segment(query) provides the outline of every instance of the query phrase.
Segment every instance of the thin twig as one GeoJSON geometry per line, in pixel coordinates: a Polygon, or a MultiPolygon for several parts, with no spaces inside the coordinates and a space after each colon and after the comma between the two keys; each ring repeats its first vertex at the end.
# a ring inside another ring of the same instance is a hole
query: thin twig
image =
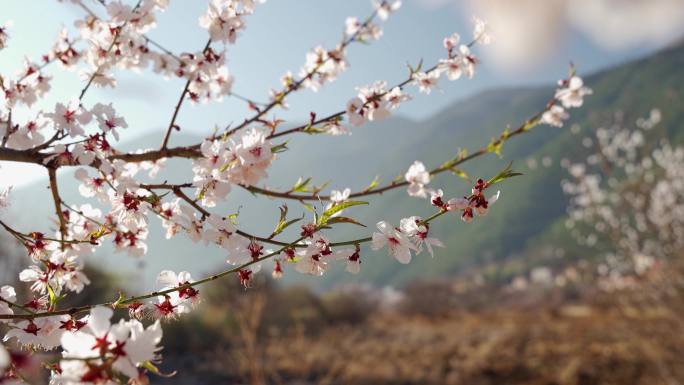
{"type": "Polygon", "coordinates": [[[59,221],[59,225],[61,249],[64,250],[65,248],[65,241],[67,234],[67,226],[66,221],[62,212],[61,205],[62,200],[59,194],[56,176],[56,168],[47,168],[49,177],[50,187],[55,209],[55,212],[57,216],[59,221]]]}
{"type": "MultiPolygon", "coordinates": [[[[189,90],[189,87],[193,80],[193,75],[189,73],[189,77],[190,76],[186,82],[182,92],[176,105],[170,122],[168,126],[161,146],[161,150],[166,149],[172,131],[176,126],[176,120],[181,107],[184,101],[189,90]]],[[[213,39],[209,38],[202,51],[203,54],[209,50],[212,40],[213,39]]]]}

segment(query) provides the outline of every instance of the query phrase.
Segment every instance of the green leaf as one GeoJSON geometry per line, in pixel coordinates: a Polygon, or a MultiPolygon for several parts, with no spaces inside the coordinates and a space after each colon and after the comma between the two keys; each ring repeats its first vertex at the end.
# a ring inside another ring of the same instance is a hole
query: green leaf
{"type": "Polygon", "coordinates": [[[335,214],[347,208],[360,205],[367,205],[369,202],[359,201],[345,201],[334,205],[325,211],[322,215],[317,222],[318,224],[322,225],[326,224],[331,217],[335,214]]]}
{"type": "Polygon", "coordinates": [[[271,149],[272,153],[279,153],[284,152],[290,148],[287,147],[288,141],[286,141],[282,143],[274,146],[271,149]]]}
{"type": "Polygon", "coordinates": [[[112,305],[113,308],[115,309],[122,305],[121,304],[126,298],[126,297],[123,292],[120,291],[117,299],[112,305]]]}
{"type": "Polygon", "coordinates": [[[320,185],[321,186],[316,186],[312,188],[312,192],[315,196],[317,194],[324,189],[331,183],[330,181],[326,181],[326,182],[320,185]]]}
{"type": "Polygon", "coordinates": [[[457,156],[458,159],[463,159],[467,157],[469,153],[467,148],[462,148],[464,149],[459,149],[459,152],[457,156]]]}
{"type": "Polygon", "coordinates": [[[92,239],[98,239],[106,234],[108,230],[105,226],[100,226],[97,230],[90,233],[89,236],[92,239]]]}
{"type": "Polygon", "coordinates": [[[288,227],[304,218],[304,215],[300,218],[296,218],[288,221],[287,216],[288,209],[286,205],[282,205],[284,206],[279,207],[280,213],[280,218],[278,223],[276,227],[272,233],[269,238],[270,239],[279,234],[283,231],[288,227]]]}
{"type": "Polygon", "coordinates": [[[376,175],[369,185],[369,186],[364,189],[364,192],[368,192],[371,191],[379,185],[379,177],[380,176],[376,175]]]}
{"type": "Polygon", "coordinates": [[[308,192],[310,191],[308,187],[307,187],[309,184],[312,178],[310,177],[304,179],[300,177],[295,184],[291,190],[291,192],[308,192]]]}
{"type": "Polygon", "coordinates": [[[466,180],[470,180],[470,179],[467,173],[464,171],[460,169],[454,167],[450,167],[449,169],[453,174],[466,180]]]}
{"type": "Polygon", "coordinates": [[[60,300],[64,299],[66,296],[66,294],[64,294],[57,296],[52,288],[48,283],[47,288],[49,296],[50,309],[52,309],[56,308],[60,300]]]}
{"type": "Polygon", "coordinates": [[[501,141],[504,141],[508,139],[510,135],[510,127],[507,127],[502,133],[500,136],[501,141]]]}
{"type": "Polygon", "coordinates": [[[356,225],[364,227],[368,227],[363,224],[350,217],[336,216],[338,217],[333,217],[327,220],[328,225],[340,223],[347,223],[356,225]]]}
{"type": "Polygon", "coordinates": [[[56,295],[54,291],[51,286],[51,285],[48,284],[47,287],[49,298],[50,308],[51,308],[56,305],[58,300],[56,295]]]}
{"type": "Polygon", "coordinates": [[[224,172],[233,165],[237,162],[237,159],[234,159],[229,162],[228,162],[222,166],[221,167],[219,170],[220,172],[224,172]]]}
{"type": "Polygon", "coordinates": [[[310,204],[303,201],[299,202],[303,205],[306,210],[311,212],[314,213],[315,213],[315,209],[313,205],[310,204]]]}
{"type": "Polygon", "coordinates": [[[174,371],[170,373],[162,373],[159,368],[156,367],[153,363],[149,361],[145,361],[144,363],[140,364],[141,367],[149,371],[149,372],[161,377],[168,378],[175,376],[177,372],[175,371],[174,371]]]}
{"type": "Polygon", "coordinates": [[[488,152],[493,153],[500,157],[502,156],[502,148],[505,141],[509,138],[510,134],[509,128],[506,128],[501,134],[498,139],[494,139],[488,144],[487,149],[488,152]]]}
{"type": "Polygon", "coordinates": [[[235,213],[233,213],[228,215],[226,218],[230,220],[233,225],[238,225],[238,220],[239,212],[235,213]]]}
{"type": "Polygon", "coordinates": [[[502,156],[502,142],[498,140],[495,139],[487,145],[487,150],[489,153],[493,153],[500,157],[502,156]]]}
{"type": "Polygon", "coordinates": [[[507,179],[517,176],[523,175],[522,173],[516,172],[512,170],[512,162],[510,162],[507,167],[500,172],[495,176],[493,177],[487,182],[488,186],[491,186],[507,179]]]}
{"type": "Polygon", "coordinates": [[[526,121],[522,128],[522,131],[528,131],[530,130],[539,124],[539,119],[534,119],[526,121]]]}
{"type": "Polygon", "coordinates": [[[301,131],[303,132],[311,135],[324,133],[327,132],[323,129],[321,129],[311,125],[311,123],[310,123],[301,131]]]}

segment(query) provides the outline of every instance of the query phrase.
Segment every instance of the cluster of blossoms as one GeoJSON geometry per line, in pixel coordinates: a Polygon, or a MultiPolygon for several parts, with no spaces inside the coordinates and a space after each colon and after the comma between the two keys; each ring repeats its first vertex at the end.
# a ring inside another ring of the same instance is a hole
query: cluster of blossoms
{"type": "Polygon", "coordinates": [[[431,195],[431,201],[433,205],[447,211],[460,211],[462,220],[467,223],[471,222],[476,214],[479,216],[485,216],[489,210],[489,206],[497,202],[500,196],[500,191],[488,198],[485,197],[484,192],[490,185],[490,183],[478,178],[471,191],[471,195],[466,197],[449,199],[445,204],[442,198],[443,194],[442,190],[438,190],[431,195]]]}
{"type": "MultiPolygon", "coordinates": [[[[346,47],[353,41],[365,42],[379,39],[383,35],[380,26],[374,23],[372,18],[362,22],[355,17],[350,17],[346,19],[345,39],[332,50],[327,50],[319,45],[306,54],[306,62],[299,72],[302,86],[317,92],[325,83],[332,82],[349,67],[346,58],[346,47]]],[[[374,1],[375,12],[381,20],[387,20],[390,14],[400,8],[402,1],[394,0],[374,1]]],[[[287,73],[282,80],[284,86],[288,89],[297,88],[300,82],[295,82],[291,74],[287,73]]],[[[283,94],[273,92],[272,96],[276,99],[280,98],[283,94]]]]}
{"type": "MultiPolygon", "coordinates": [[[[425,246],[430,254],[433,255],[432,246],[445,247],[437,238],[428,237],[429,229],[429,222],[417,216],[401,219],[399,227],[394,227],[386,221],[378,222],[377,227],[380,231],[373,234],[371,249],[377,250],[387,247],[390,255],[394,257],[401,263],[406,264],[410,262],[413,253],[420,254],[425,246]]],[[[494,204],[499,198],[500,192],[487,199],[484,194],[485,190],[491,186],[490,182],[478,179],[472,189],[470,196],[459,198],[452,198],[444,202],[443,197],[443,190],[431,191],[431,203],[440,210],[439,215],[451,212],[460,213],[461,219],[467,223],[471,222],[475,215],[483,216],[487,214],[490,205],[494,204]]]]}
{"type": "MultiPolygon", "coordinates": [[[[397,109],[400,104],[411,99],[411,96],[404,92],[404,86],[409,83],[417,87],[420,93],[430,94],[438,84],[440,78],[444,73],[450,81],[459,79],[464,75],[472,79],[478,59],[471,52],[470,47],[476,43],[489,44],[491,40],[485,23],[476,17],[472,43],[466,44],[459,44],[461,35],[455,34],[444,39],[444,46],[447,51],[447,59],[441,59],[437,65],[425,71],[419,69],[412,69],[409,81],[387,90],[387,83],[383,81],[375,83],[371,85],[358,88],[358,95],[348,102],[346,111],[351,124],[355,126],[361,125],[368,121],[379,121],[389,116],[391,111],[397,109]]],[[[386,11],[399,7],[395,4],[391,5],[384,1],[385,8],[380,7],[377,9],[386,11]]],[[[347,133],[336,126],[331,126],[328,130],[337,133],[347,133]]],[[[359,21],[353,20],[353,25],[357,25],[359,21]]],[[[348,19],[348,26],[347,33],[350,32],[348,19]]],[[[353,27],[350,31],[357,31],[353,27]]]]}
{"type": "Polygon", "coordinates": [[[583,81],[580,77],[573,74],[569,79],[563,79],[558,82],[559,87],[556,91],[553,101],[547,106],[547,110],[541,115],[541,123],[562,128],[564,122],[570,116],[566,110],[572,108],[577,108],[581,107],[585,96],[592,94],[592,90],[584,85],[583,81]]]}
{"type": "Polygon", "coordinates": [[[239,137],[235,138],[231,137],[226,141],[220,140],[206,141],[202,143],[201,150],[203,157],[195,162],[193,167],[194,177],[193,183],[198,189],[198,196],[202,196],[202,204],[208,207],[214,207],[217,200],[223,200],[230,191],[231,184],[238,184],[246,186],[253,186],[268,175],[266,171],[275,157],[268,136],[268,128],[252,128],[239,133],[239,137]]]}
{"type": "MultiPolygon", "coordinates": [[[[361,244],[370,242],[372,250],[384,248],[401,263],[408,263],[413,256],[444,245],[429,235],[431,220],[453,211],[467,222],[486,212],[499,196],[485,198],[486,189],[514,174],[508,173],[488,181],[478,180],[467,197],[442,200],[443,192],[426,187],[438,171],[428,171],[420,161],[412,164],[403,181],[352,193],[350,189],[334,190],[326,197],[303,181],[287,192],[260,187],[279,152],[289,149],[283,144],[273,144],[273,138],[292,133],[333,134],[348,133],[348,127],[383,119],[409,99],[408,87],[426,94],[433,90],[442,74],[451,80],[474,76],[477,60],[470,48],[491,42],[485,23],[476,18],[472,42],[462,45],[457,33],[443,40],[447,55],[430,69],[411,68],[408,79],[391,87],[384,80],[361,88],[345,109],[320,119],[312,112],[308,124],[284,130],[278,128],[284,121],[266,116],[276,108],[287,108],[286,96],[303,88],[318,90],[348,68],[346,49],[351,43],[376,41],[383,33],[376,19],[385,20],[400,7],[401,1],[376,0],[370,19],[347,18],[343,39],[332,50],[317,46],[308,55],[297,77],[289,73],[282,78],[283,89],[271,92],[271,102],[259,105],[243,97],[253,114],[241,124],[207,136],[200,144],[168,148],[168,138],[179,127],[175,122],[183,103],[218,101],[231,94],[233,79],[226,66],[226,45],[234,43],[246,27],[246,17],[253,13],[258,0],[212,0],[198,24],[208,30],[208,41],[200,51],[176,55],[145,35],[156,26],[157,14],[168,8],[169,0],[141,0],[132,6],[118,0],[92,2],[99,7],[94,11],[82,0],[69,0],[87,12],[85,17],[75,23],[79,35],[71,38],[66,28],[39,64],[28,61],[14,78],[0,76],[3,102],[0,106],[0,159],[40,165],[47,173],[55,211],[54,232],[21,232],[0,219],[1,226],[25,248],[31,263],[18,276],[32,290],[29,298],[18,299],[13,286],[3,286],[0,291],[0,320],[10,329],[3,339],[25,348],[48,350],[61,348],[61,360],[49,366],[54,384],[148,384],[146,374],[155,373],[162,332],[159,321],[175,319],[191,310],[201,301],[198,285],[234,273],[246,288],[268,258],[273,262],[273,277],[281,277],[287,264],[300,273],[321,276],[334,262],[345,263],[347,272],[358,274],[361,264],[361,244]],[[228,270],[195,282],[188,272],[161,271],[155,292],[133,297],[123,296],[107,304],[60,310],[63,298],[81,292],[90,281],[83,272],[84,262],[109,240],[117,251],[139,258],[148,253],[146,242],[154,216],[159,218],[168,238],[182,233],[195,242],[216,245],[226,251],[228,270]],[[116,88],[116,70],[149,70],[164,77],[184,79],[185,84],[160,148],[125,153],[114,148],[128,124],[112,104],[86,102],[85,96],[91,85],[116,88]],[[324,201],[312,222],[301,225],[300,238],[291,242],[280,240],[281,232],[301,219],[289,219],[284,207],[276,230],[269,236],[255,236],[237,228],[235,218],[210,212],[237,186],[262,195],[298,201],[324,201]],[[352,199],[407,185],[411,196],[429,198],[437,213],[425,218],[413,216],[402,219],[398,228],[382,220],[372,237],[342,242],[331,241],[328,231],[340,224],[360,224],[344,212],[350,207],[367,203],[352,199]],[[51,78],[45,71],[52,62],[80,72],[85,84],[78,97],[41,110],[40,102],[50,90],[51,78]],[[168,158],[192,159],[193,180],[182,184],[142,182],[156,177],[168,158]],[[73,206],[61,199],[56,171],[74,166],[81,196],[98,201],[73,206]],[[131,319],[112,324],[113,311],[126,308],[131,319]],[[155,321],[147,327],[140,321],[149,318],[155,321]]],[[[0,347],[0,369],[3,385],[20,378],[20,364],[0,347]]],[[[576,107],[587,90],[571,79],[555,98],[576,107]]],[[[1,186],[0,210],[9,206],[11,186],[1,186]]],[[[8,24],[0,27],[0,50],[8,43],[8,24]]]]}
{"type": "Polygon", "coordinates": [[[661,142],[655,149],[648,144],[647,135],[662,119],[659,110],[653,110],[648,118],[638,118],[635,129],[624,127],[622,113],[617,114],[615,124],[597,129],[594,138],[586,137],[583,142],[594,149],[583,162],[565,164],[571,177],[563,181],[562,186],[565,193],[570,199],[568,211],[570,217],[566,225],[580,244],[595,247],[600,246],[605,254],[605,263],[600,268],[601,274],[616,276],[635,274],[640,275],[648,271],[652,266],[674,256],[684,245],[684,148],[672,148],[667,142],[661,142]],[[602,243],[604,239],[610,240],[608,248],[602,243]]]}
{"type": "Polygon", "coordinates": [[[123,376],[133,383],[148,383],[147,372],[158,359],[159,344],[163,335],[159,321],[146,328],[137,320],[121,320],[113,325],[110,321],[113,315],[113,309],[104,307],[96,307],[91,310],[89,315],[79,318],[63,315],[26,320],[15,323],[6,335],[5,340],[16,339],[17,343],[34,349],[51,350],[58,346],[62,348],[62,357],[59,363],[49,365],[52,374],[51,383],[68,385],[98,383],[116,383],[123,376]]]}

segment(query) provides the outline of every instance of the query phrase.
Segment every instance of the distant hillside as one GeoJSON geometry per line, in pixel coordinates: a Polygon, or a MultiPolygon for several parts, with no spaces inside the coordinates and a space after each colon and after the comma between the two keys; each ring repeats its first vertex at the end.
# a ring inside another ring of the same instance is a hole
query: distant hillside
{"type": "MultiPolygon", "coordinates": [[[[485,162],[476,161],[463,167],[468,174],[474,176],[488,176],[511,160],[516,161],[517,167],[526,174],[501,186],[503,195],[500,202],[491,210],[491,214],[474,225],[451,224],[443,226],[434,226],[435,232],[449,247],[434,259],[424,258],[408,266],[370,264],[366,270],[367,278],[382,282],[402,282],[422,276],[433,276],[457,273],[465,268],[504,260],[512,256],[529,254],[542,245],[531,240],[562,246],[571,246],[560,225],[565,213],[565,200],[560,187],[560,181],[565,175],[559,164],[562,158],[579,160],[586,151],[581,144],[582,135],[573,135],[568,128],[573,124],[579,124],[583,133],[609,123],[615,111],[623,111],[625,122],[632,122],[656,107],[664,113],[661,128],[648,140],[655,141],[665,136],[675,143],[684,142],[684,45],[678,45],[646,58],[585,77],[585,81],[594,91],[594,95],[586,99],[584,108],[572,111],[572,118],[562,130],[542,125],[527,135],[514,139],[505,145],[502,160],[491,154],[485,162]],[[549,155],[553,161],[551,166],[528,170],[523,160],[532,157],[538,161],[549,155]]],[[[477,148],[508,125],[515,126],[532,114],[548,99],[553,86],[534,89],[493,90],[457,104],[420,125],[426,134],[422,140],[396,153],[403,157],[410,147],[415,149],[416,157],[430,164],[436,164],[448,153],[458,147],[477,148]]],[[[426,213],[422,203],[398,197],[397,200],[386,201],[372,208],[375,212],[394,213],[399,216],[406,212],[426,213]],[[390,208],[401,207],[399,211],[390,208]]],[[[444,183],[445,190],[455,194],[468,186],[460,179],[446,176],[438,178],[438,183],[444,183]]]]}
{"type": "MultiPolygon", "coordinates": [[[[408,266],[400,265],[382,253],[375,255],[369,251],[363,255],[362,274],[352,277],[339,268],[323,279],[310,279],[291,273],[288,278],[325,286],[356,281],[366,281],[378,284],[401,284],[416,278],[440,276],[457,273],[467,268],[525,255],[536,247],[530,240],[542,240],[546,243],[561,242],[563,231],[559,224],[564,214],[565,201],[559,185],[563,174],[558,162],[563,158],[578,159],[583,149],[580,144],[581,136],[574,136],[568,131],[571,124],[579,124],[585,132],[608,122],[614,111],[623,110],[628,122],[646,114],[655,106],[663,112],[663,133],[676,142],[684,142],[684,45],[678,45],[647,58],[585,77],[586,83],[594,89],[594,95],[587,99],[584,108],[572,111],[573,118],[563,129],[541,126],[530,133],[513,139],[505,145],[502,160],[492,155],[464,165],[463,169],[473,177],[490,176],[512,160],[525,175],[502,185],[502,198],[487,216],[470,225],[463,224],[457,217],[440,218],[432,232],[447,244],[447,250],[438,250],[434,260],[423,254],[408,266]],[[546,156],[553,157],[553,166],[527,170],[524,160],[531,157],[539,159],[546,156]]],[[[547,87],[508,89],[487,91],[457,103],[427,121],[415,122],[398,118],[356,129],[351,137],[292,136],[289,145],[293,150],[281,154],[271,170],[267,185],[280,188],[290,188],[298,176],[312,176],[317,185],[331,179],[335,181],[329,188],[351,187],[354,191],[363,188],[378,174],[386,182],[404,172],[414,160],[421,160],[430,168],[456,154],[459,148],[478,149],[509,125],[514,127],[541,108],[553,92],[554,84],[547,87]]],[[[215,248],[192,244],[184,236],[164,241],[160,226],[154,225],[149,240],[149,255],[139,263],[126,256],[106,253],[98,259],[99,263],[140,269],[140,277],[149,281],[162,268],[187,269],[199,276],[225,266],[225,255],[215,248]]],[[[351,228],[337,234],[340,238],[365,235],[380,218],[395,221],[409,215],[426,215],[432,212],[426,201],[408,197],[405,190],[396,190],[371,199],[371,205],[349,211],[369,226],[367,230],[351,228]]],[[[257,198],[236,188],[222,212],[240,211],[241,226],[258,233],[268,233],[273,227],[279,201],[257,198]]],[[[51,212],[48,190],[41,185],[27,187],[16,194],[23,197],[17,204],[16,212],[51,212]]],[[[444,189],[448,195],[460,195],[469,189],[469,182],[445,173],[434,180],[433,185],[444,189]]],[[[77,193],[70,170],[61,176],[66,201],[86,203],[77,193]]],[[[173,174],[180,162],[170,161],[165,177],[174,182],[189,181],[190,174],[173,174]]],[[[134,147],[155,147],[159,141],[158,134],[137,139],[134,147]]],[[[174,144],[195,143],[200,138],[189,135],[176,135],[173,139],[174,144]]],[[[44,218],[21,217],[25,223],[47,228],[44,218]]],[[[297,202],[288,202],[293,215],[305,211],[297,202]]]]}

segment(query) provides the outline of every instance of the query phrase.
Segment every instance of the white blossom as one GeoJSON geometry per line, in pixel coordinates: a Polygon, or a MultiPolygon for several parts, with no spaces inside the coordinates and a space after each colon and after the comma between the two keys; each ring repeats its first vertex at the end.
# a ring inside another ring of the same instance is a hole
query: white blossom
{"type": "Polygon", "coordinates": [[[423,163],[419,161],[415,161],[408,170],[405,175],[405,180],[409,183],[408,194],[413,197],[427,198],[429,191],[425,186],[430,182],[430,174],[425,167],[423,163]]]}
{"type": "Polygon", "coordinates": [[[400,230],[391,226],[388,222],[384,221],[377,222],[377,228],[381,231],[373,233],[371,248],[374,250],[379,250],[387,246],[389,255],[395,257],[401,264],[408,264],[411,259],[411,250],[418,251],[417,247],[409,240],[407,235],[400,230]]]}

